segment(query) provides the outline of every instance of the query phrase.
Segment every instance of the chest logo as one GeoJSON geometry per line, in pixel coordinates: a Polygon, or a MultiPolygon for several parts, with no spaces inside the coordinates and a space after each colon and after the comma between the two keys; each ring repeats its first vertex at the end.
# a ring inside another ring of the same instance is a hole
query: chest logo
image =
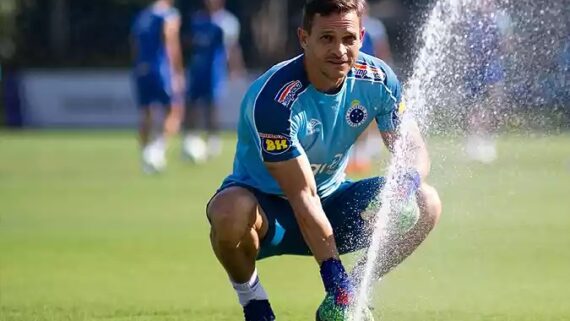
{"type": "Polygon", "coordinates": [[[307,125],[307,135],[312,135],[320,132],[322,127],[322,123],[317,119],[311,119],[307,125]]]}
{"type": "Polygon", "coordinates": [[[307,124],[306,136],[307,136],[306,146],[304,146],[305,150],[309,150],[313,147],[320,137],[320,133],[322,132],[322,126],[323,126],[321,121],[317,119],[311,119],[307,124]]]}
{"type": "Polygon", "coordinates": [[[367,109],[363,106],[361,105],[359,100],[354,100],[352,103],[345,116],[345,118],[349,126],[353,127],[357,127],[359,126],[366,121],[368,117],[368,113],[367,109]]]}

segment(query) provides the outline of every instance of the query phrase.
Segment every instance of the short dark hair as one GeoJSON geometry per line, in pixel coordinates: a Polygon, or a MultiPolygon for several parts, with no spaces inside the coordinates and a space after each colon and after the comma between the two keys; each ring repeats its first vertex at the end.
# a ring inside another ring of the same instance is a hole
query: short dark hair
{"type": "Polygon", "coordinates": [[[356,11],[358,17],[362,17],[366,5],[365,0],[306,0],[303,11],[303,29],[310,32],[315,14],[318,14],[322,16],[327,16],[334,13],[339,14],[352,11],[356,11]]]}

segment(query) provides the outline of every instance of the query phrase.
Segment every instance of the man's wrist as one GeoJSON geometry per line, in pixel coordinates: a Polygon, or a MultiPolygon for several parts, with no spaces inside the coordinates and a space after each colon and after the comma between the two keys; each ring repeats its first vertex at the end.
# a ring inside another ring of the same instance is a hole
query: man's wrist
{"type": "Polygon", "coordinates": [[[421,176],[418,171],[414,168],[409,168],[403,171],[397,178],[397,183],[400,188],[400,197],[403,199],[407,199],[416,194],[419,189],[421,185],[421,176]]]}
{"type": "Polygon", "coordinates": [[[406,175],[411,185],[411,188],[415,191],[417,191],[421,185],[421,176],[418,170],[414,168],[410,168],[405,175],[406,175]]]}
{"type": "Polygon", "coordinates": [[[342,289],[349,291],[351,291],[351,283],[347,273],[342,263],[339,259],[335,258],[331,258],[322,262],[320,269],[321,277],[323,281],[324,286],[327,293],[335,293],[337,290],[342,289]]]}

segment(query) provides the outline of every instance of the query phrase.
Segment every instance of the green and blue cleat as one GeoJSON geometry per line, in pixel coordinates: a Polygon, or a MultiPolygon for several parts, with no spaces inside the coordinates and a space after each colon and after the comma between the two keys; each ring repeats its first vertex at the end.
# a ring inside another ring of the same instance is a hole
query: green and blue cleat
{"type": "MultiPolygon", "coordinates": [[[[332,294],[327,294],[325,298],[319,307],[316,312],[316,321],[352,321],[351,316],[351,312],[348,295],[340,294],[335,298],[332,294]]],[[[365,308],[361,313],[362,321],[374,321],[373,316],[369,308],[365,308]]]]}

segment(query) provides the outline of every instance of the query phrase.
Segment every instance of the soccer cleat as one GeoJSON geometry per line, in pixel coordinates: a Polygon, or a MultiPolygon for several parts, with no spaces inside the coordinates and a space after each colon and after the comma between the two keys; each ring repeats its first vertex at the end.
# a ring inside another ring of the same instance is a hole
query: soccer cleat
{"type": "Polygon", "coordinates": [[[245,319],[245,321],[271,321],[275,320],[275,316],[272,310],[268,300],[252,300],[243,308],[245,319]]]}
{"type": "MultiPolygon", "coordinates": [[[[343,296],[336,296],[339,298],[336,298],[328,293],[325,298],[319,307],[316,312],[316,321],[347,321],[351,320],[350,315],[351,310],[347,299],[343,296]]],[[[371,311],[367,308],[365,308],[361,315],[363,321],[374,321],[371,311]]]]}
{"type": "Polygon", "coordinates": [[[206,162],[208,155],[208,147],[203,139],[197,136],[190,136],[185,138],[183,144],[182,148],[182,152],[183,158],[197,164],[206,162]]]}
{"type": "Polygon", "coordinates": [[[166,168],[166,159],[164,150],[155,147],[151,145],[144,148],[141,157],[142,168],[144,173],[149,174],[153,174],[161,172],[166,168]]]}

